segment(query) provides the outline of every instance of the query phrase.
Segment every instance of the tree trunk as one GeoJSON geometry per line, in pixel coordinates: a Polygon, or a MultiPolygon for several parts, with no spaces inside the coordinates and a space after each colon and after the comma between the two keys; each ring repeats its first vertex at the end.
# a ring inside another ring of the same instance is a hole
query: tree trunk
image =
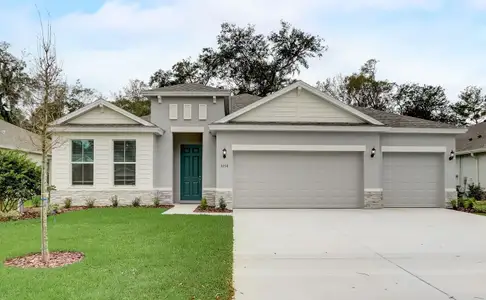
{"type": "Polygon", "coordinates": [[[48,240],[47,223],[48,210],[49,198],[47,178],[48,170],[47,143],[45,135],[42,139],[42,162],[41,185],[42,202],[41,207],[41,247],[42,259],[44,263],[48,263],[49,259],[48,240]]]}

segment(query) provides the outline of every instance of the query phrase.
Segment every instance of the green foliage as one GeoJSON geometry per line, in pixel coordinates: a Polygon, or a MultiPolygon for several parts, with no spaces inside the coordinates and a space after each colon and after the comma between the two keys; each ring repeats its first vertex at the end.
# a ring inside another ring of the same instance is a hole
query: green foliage
{"type": "Polygon", "coordinates": [[[130,80],[128,86],[124,87],[122,91],[115,95],[115,101],[112,103],[125,110],[130,112],[135,115],[140,117],[145,116],[150,114],[150,109],[151,103],[147,98],[142,95],[143,90],[146,88],[146,84],[142,81],[138,80],[130,80]]]}
{"type": "Polygon", "coordinates": [[[96,199],[92,197],[87,197],[89,198],[86,198],[85,202],[87,207],[89,208],[93,208],[95,205],[96,199]]]}
{"type": "Polygon", "coordinates": [[[203,197],[200,203],[200,206],[199,206],[201,210],[206,210],[208,207],[208,205],[206,197],[203,197]]]}
{"type": "Polygon", "coordinates": [[[464,204],[465,200],[464,198],[458,198],[457,201],[457,207],[460,208],[464,208],[464,204]]]}
{"type": "Polygon", "coordinates": [[[481,188],[480,184],[478,184],[472,183],[468,185],[467,192],[466,194],[468,198],[473,198],[479,201],[484,199],[484,190],[485,189],[481,188]]]}
{"type": "Polygon", "coordinates": [[[469,209],[473,208],[473,206],[476,201],[474,198],[469,198],[464,200],[463,206],[465,209],[469,209]]]}
{"type": "Polygon", "coordinates": [[[49,204],[48,208],[48,212],[52,214],[56,214],[58,211],[60,207],[59,208],[59,204],[49,204]]]}
{"type": "Polygon", "coordinates": [[[20,217],[20,212],[16,210],[10,210],[12,211],[4,212],[0,211],[0,219],[5,219],[10,221],[11,220],[18,220],[20,217]]]}
{"type": "Polygon", "coordinates": [[[119,203],[118,197],[117,195],[113,195],[110,199],[111,202],[113,207],[118,207],[119,203]]]}
{"type": "Polygon", "coordinates": [[[233,88],[236,94],[247,93],[260,96],[266,96],[286,86],[294,81],[294,75],[299,73],[302,68],[309,68],[308,59],[315,57],[320,57],[327,49],[322,38],[293,27],[288,23],[282,21],[279,29],[266,35],[256,33],[255,27],[251,25],[244,27],[239,27],[234,24],[222,23],[220,34],[216,37],[217,43],[217,48],[204,48],[196,60],[186,59],[174,64],[171,70],[159,70],[150,77],[149,85],[153,87],[160,87],[188,82],[206,84],[210,82],[224,82],[228,88],[233,88]]]}
{"type": "Polygon", "coordinates": [[[135,207],[140,207],[141,203],[141,197],[135,197],[133,201],[132,202],[132,206],[135,207]]]}
{"type": "Polygon", "coordinates": [[[40,207],[41,205],[41,196],[39,195],[37,195],[32,197],[31,202],[33,207],[40,207]]]}
{"type": "Polygon", "coordinates": [[[225,210],[227,206],[227,204],[223,197],[220,197],[219,200],[219,208],[223,210],[225,210]]]}
{"type": "Polygon", "coordinates": [[[153,204],[153,205],[157,207],[158,205],[159,207],[161,200],[160,202],[160,197],[158,196],[156,196],[152,198],[153,204]]]}
{"type": "Polygon", "coordinates": [[[452,105],[452,109],[455,113],[461,125],[465,125],[469,123],[477,124],[482,121],[486,113],[486,96],[483,92],[482,88],[475,86],[467,86],[459,95],[459,101],[458,101],[452,105]]]}
{"type": "Polygon", "coordinates": [[[64,208],[68,208],[67,209],[71,207],[72,203],[72,198],[68,197],[64,199],[64,208]]]}
{"type": "Polygon", "coordinates": [[[452,208],[452,209],[457,210],[458,206],[458,201],[456,200],[452,200],[451,199],[450,204],[452,208]]]}
{"type": "Polygon", "coordinates": [[[16,151],[0,150],[0,211],[7,212],[16,208],[18,202],[30,199],[34,196],[40,194],[41,169],[24,154],[16,151]]]}
{"type": "Polygon", "coordinates": [[[473,204],[473,208],[476,213],[486,213],[486,201],[477,201],[473,204]]]}

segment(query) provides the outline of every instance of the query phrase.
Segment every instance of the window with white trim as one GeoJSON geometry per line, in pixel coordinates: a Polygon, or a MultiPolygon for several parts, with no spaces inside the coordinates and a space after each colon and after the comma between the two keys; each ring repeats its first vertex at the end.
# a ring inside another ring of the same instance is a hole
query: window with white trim
{"type": "Polygon", "coordinates": [[[199,104],[199,120],[206,120],[207,118],[207,105],[205,104],[199,104]]]}
{"type": "Polygon", "coordinates": [[[93,185],[94,181],[94,140],[72,140],[71,147],[71,169],[72,173],[71,180],[72,185],[93,185]]]}
{"type": "Polygon", "coordinates": [[[191,119],[191,115],[192,105],[190,104],[184,104],[184,108],[183,115],[185,120],[189,120],[191,119]]]}
{"type": "Polygon", "coordinates": [[[136,181],[136,140],[118,140],[114,142],[114,185],[135,185],[136,181]]]}

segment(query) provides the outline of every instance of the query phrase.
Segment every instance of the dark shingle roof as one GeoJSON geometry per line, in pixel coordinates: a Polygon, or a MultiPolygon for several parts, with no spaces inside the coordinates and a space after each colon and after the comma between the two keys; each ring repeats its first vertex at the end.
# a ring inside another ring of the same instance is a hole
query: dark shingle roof
{"type": "Polygon", "coordinates": [[[456,147],[457,151],[468,151],[477,150],[482,148],[486,148],[486,121],[469,127],[467,132],[456,137],[456,147]]]}
{"type": "Polygon", "coordinates": [[[261,97],[249,94],[239,94],[241,95],[232,96],[231,99],[231,104],[230,113],[232,113],[256,101],[260,99],[261,99],[261,97]]]}
{"type": "Polygon", "coordinates": [[[218,91],[216,92],[226,91],[223,89],[221,89],[208,86],[202,84],[192,83],[183,83],[185,84],[180,84],[153,89],[150,91],[154,91],[175,92],[213,92],[218,91]]]}
{"type": "Polygon", "coordinates": [[[377,120],[387,126],[394,127],[417,128],[457,128],[456,126],[449,124],[431,121],[413,117],[405,116],[393,113],[367,108],[357,107],[353,107],[357,110],[377,120]]]}

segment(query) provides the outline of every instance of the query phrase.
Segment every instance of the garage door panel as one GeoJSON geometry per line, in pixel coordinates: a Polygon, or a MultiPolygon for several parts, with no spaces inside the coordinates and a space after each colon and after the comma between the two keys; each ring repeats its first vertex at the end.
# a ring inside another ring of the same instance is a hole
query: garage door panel
{"type": "Polygon", "coordinates": [[[263,152],[253,151],[251,152],[236,152],[234,158],[235,163],[234,186],[234,207],[239,208],[353,208],[362,207],[363,175],[362,161],[363,157],[362,153],[297,152],[263,152]]]}
{"type": "Polygon", "coordinates": [[[441,203],[440,199],[444,189],[443,186],[444,177],[443,172],[443,154],[439,153],[384,153],[383,192],[384,203],[385,207],[440,207],[441,203]]]}

